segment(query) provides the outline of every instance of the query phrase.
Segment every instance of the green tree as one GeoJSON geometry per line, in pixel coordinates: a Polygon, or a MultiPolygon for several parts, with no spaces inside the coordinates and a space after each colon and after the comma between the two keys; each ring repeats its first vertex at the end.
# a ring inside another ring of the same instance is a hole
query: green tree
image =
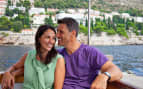
{"type": "Polygon", "coordinates": [[[49,18],[45,18],[45,24],[50,24],[48,25],[54,26],[54,24],[51,16],[50,14],[49,18]]]}
{"type": "Polygon", "coordinates": [[[127,38],[128,38],[128,37],[127,33],[125,29],[125,25],[123,24],[117,24],[117,32],[118,34],[127,38]]]}
{"type": "Polygon", "coordinates": [[[104,28],[105,28],[102,24],[102,22],[96,22],[96,27],[95,25],[94,30],[95,32],[100,34],[103,30],[104,32],[104,28]]]}
{"type": "Polygon", "coordinates": [[[88,19],[86,18],[85,26],[88,27],[88,19]]]}
{"type": "Polygon", "coordinates": [[[31,4],[29,0],[25,0],[23,3],[23,5],[26,9],[27,14],[29,12],[27,11],[31,8],[31,4]]]}
{"type": "Polygon", "coordinates": [[[11,26],[11,22],[7,17],[3,16],[0,18],[0,30],[9,30],[11,26]]]}
{"type": "Polygon", "coordinates": [[[143,35],[143,28],[141,31],[141,35],[143,35]]]}
{"type": "Polygon", "coordinates": [[[7,7],[5,13],[6,16],[8,16],[12,17],[14,14],[14,12],[7,7]]]}
{"type": "Polygon", "coordinates": [[[0,33],[4,36],[2,37],[6,37],[10,34],[4,32],[0,33]]]}
{"type": "Polygon", "coordinates": [[[23,26],[21,21],[15,21],[14,23],[13,21],[12,28],[14,32],[20,32],[22,30],[23,26]]]}
{"type": "Polygon", "coordinates": [[[80,27],[80,32],[85,33],[83,34],[88,35],[88,28],[83,25],[78,26],[80,27]]]}
{"type": "MultiPolygon", "coordinates": [[[[34,5],[35,7],[43,7],[43,3],[39,1],[37,1],[37,0],[34,2],[34,5]]],[[[47,9],[47,6],[46,6],[47,9]]],[[[44,3],[45,4],[45,3],[44,3]]],[[[45,6],[45,5],[44,5],[45,6]]]]}
{"type": "Polygon", "coordinates": [[[11,6],[12,5],[11,0],[8,0],[8,6],[11,6]]]}
{"type": "Polygon", "coordinates": [[[143,27],[143,23],[136,23],[136,26],[138,30],[141,30],[143,27]]]}
{"type": "Polygon", "coordinates": [[[94,28],[94,23],[92,18],[91,20],[91,30],[95,29],[94,28]]]}
{"type": "Polygon", "coordinates": [[[87,8],[88,6],[88,1],[84,0],[37,0],[34,2],[34,6],[37,7],[50,8],[56,8],[60,9],[71,8],[87,8]]]}
{"type": "Polygon", "coordinates": [[[19,9],[17,8],[16,8],[12,11],[17,14],[19,13],[19,9]]]}
{"type": "Polygon", "coordinates": [[[112,23],[111,18],[108,18],[107,24],[108,28],[111,28],[112,27],[112,23]]]}
{"type": "Polygon", "coordinates": [[[104,32],[107,32],[108,35],[115,35],[116,33],[116,31],[112,28],[109,29],[104,32]]]}

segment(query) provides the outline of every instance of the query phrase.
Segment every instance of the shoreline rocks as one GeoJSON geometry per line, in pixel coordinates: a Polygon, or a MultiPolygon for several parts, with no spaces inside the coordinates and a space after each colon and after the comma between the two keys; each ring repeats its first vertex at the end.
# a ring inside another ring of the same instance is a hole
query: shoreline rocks
{"type": "MultiPolygon", "coordinates": [[[[102,36],[97,36],[96,34],[92,34],[92,36],[90,38],[90,45],[104,45],[102,46],[106,45],[104,46],[109,45],[143,45],[143,36],[130,36],[128,40],[127,38],[117,35],[113,35],[109,36],[104,32],[100,35],[102,36]]],[[[79,35],[78,39],[79,39],[81,43],[83,43],[87,44],[88,43],[87,38],[88,40],[88,36],[86,36],[82,33],[80,34],[79,35]]]]}
{"type": "MultiPolygon", "coordinates": [[[[133,35],[129,36],[129,39],[126,38],[118,35],[116,35],[118,34],[109,36],[104,32],[102,32],[100,36],[96,34],[92,34],[90,38],[90,45],[101,45],[105,46],[108,45],[106,46],[115,45],[143,45],[143,36],[137,36],[133,35]]],[[[24,35],[18,34],[20,35],[10,35],[6,37],[5,37],[2,39],[0,39],[0,45],[34,45],[35,39],[34,37],[36,36],[33,34],[28,34],[24,35]]],[[[80,33],[78,37],[78,40],[82,43],[87,44],[88,42],[88,36],[87,36],[82,33],[80,33]]]]}

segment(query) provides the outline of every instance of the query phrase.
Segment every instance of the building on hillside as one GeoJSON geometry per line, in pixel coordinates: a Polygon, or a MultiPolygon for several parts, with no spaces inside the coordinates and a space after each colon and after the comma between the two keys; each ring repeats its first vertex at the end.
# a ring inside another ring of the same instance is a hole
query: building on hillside
{"type": "Polygon", "coordinates": [[[75,13],[76,12],[75,9],[67,9],[67,12],[71,14],[75,13]]]}
{"type": "Polygon", "coordinates": [[[134,17],[134,21],[136,22],[143,23],[143,17],[134,17]]]}
{"type": "Polygon", "coordinates": [[[104,13],[104,14],[106,21],[109,17],[112,21],[113,15],[109,13],[104,13]]]}
{"type": "Polygon", "coordinates": [[[31,8],[29,11],[30,16],[31,15],[36,14],[45,14],[45,9],[43,8],[31,8]]]}
{"type": "Polygon", "coordinates": [[[66,17],[70,17],[76,19],[79,24],[80,22],[81,20],[82,22],[85,21],[86,18],[84,18],[84,14],[80,14],[78,13],[74,14],[70,14],[66,13],[62,12],[64,13],[60,13],[56,15],[56,20],[62,19],[66,17]]]}
{"type": "MultiPolygon", "coordinates": [[[[20,2],[20,0],[11,0],[12,4],[12,5],[16,6],[16,3],[20,2]]],[[[31,4],[31,7],[34,7],[34,0],[29,0],[31,4]]],[[[25,0],[21,0],[23,1],[25,0]]]]}
{"type": "Polygon", "coordinates": [[[120,13],[116,12],[113,12],[111,13],[113,16],[118,15],[119,17],[120,13]]]}
{"type": "Polygon", "coordinates": [[[21,32],[22,35],[34,35],[36,33],[31,29],[23,29],[21,32]]]}
{"type": "Polygon", "coordinates": [[[84,9],[80,8],[78,9],[67,9],[67,12],[71,14],[77,13],[84,14],[87,12],[87,9],[84,9]]]}
{"type": "Polygon", "coordinates": [[[47,12],[55,12],[59,11],[59,9],[49,8],[47,8],[47,12]]]}
{"type": "Polygon", "coordinates": [[[26,8],[24,7],[19,7],[13,6],[9,6],[9,9],[12,10],[16,9],[17,8],[22,11],[25,12],[26,8]]]}
{"type": "Polygon", "coordinates": [[[123,18],[127,18],[125,19],[130,18],[132,17],[127,13],[122,13],[121,16],[123,18]]]}
{"type": "Polygon", "coordinates": [[[0,16],[3,16],[5,14],[5,10],[7,6],[7,1],[5,0],[0,0],[0,16]]]}
{"type": "Polygon", "coordinates": [[[43,15],[35,14],[32,19],[33,23],[32,24],[32,28],[36,28],[37,29],[40,25],[44,24],[45,17],[46,18],[50,17],[48,16],[50,15],[43,15]]]}

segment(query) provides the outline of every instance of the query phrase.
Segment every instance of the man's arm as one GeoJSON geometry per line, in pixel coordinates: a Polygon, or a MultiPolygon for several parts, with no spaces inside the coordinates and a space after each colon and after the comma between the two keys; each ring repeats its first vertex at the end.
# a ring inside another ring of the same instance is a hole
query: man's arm
{"type": "Polygon", "coordinates": [[[122,77],[122,73],[118,67],[114,64],[113,65],[112,61],[107,61],[101,68],[101,72],[96,78],[91,85],[91,89],[106,89],[107,88],[107,84],[109,77],[108,76],[104,74],[104,72],[108,72],[111,76],[110,80],[108,81],[113,81],[120,80],[122,77]]]}
{"type": "Polygon", "coordinates": [[[108,61],[102,66],[101,70],[101,74],[104,74],[105,76],[104,72],[108,72],[111,76],[110,80],[108,81],[113,81],[120,80],[122,77],[122,73],[118,67],[114,64],[113,63],[112,61],[108,61]]]}

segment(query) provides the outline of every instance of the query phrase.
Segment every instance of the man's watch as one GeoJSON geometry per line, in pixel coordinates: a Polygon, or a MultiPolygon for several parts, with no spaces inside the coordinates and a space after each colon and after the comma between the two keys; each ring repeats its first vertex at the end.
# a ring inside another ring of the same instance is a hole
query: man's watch
{"type": "Polygon", "coordinates": [[[106,74],[104,75],[108,76],[108,80],[107,80],[108,82],[111,78],[111,76],[109,72],[105,72],[102,74],[106,74]]]}

